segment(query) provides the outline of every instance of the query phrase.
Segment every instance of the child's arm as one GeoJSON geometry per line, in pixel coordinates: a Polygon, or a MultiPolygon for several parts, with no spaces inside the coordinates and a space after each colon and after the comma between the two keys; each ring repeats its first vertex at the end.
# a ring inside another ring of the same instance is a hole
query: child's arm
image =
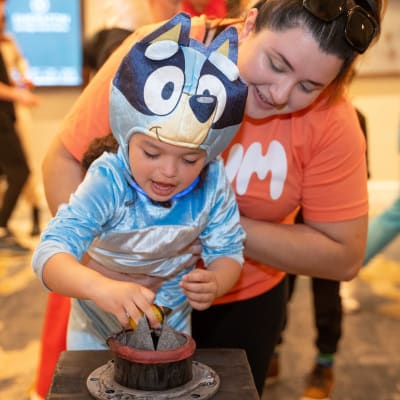
{"type": "Polygon", "coordinates": [[[47,287],[56,292],[69,297],[92,300],[96,305],[104,310],[113,314],[118,319],[122,326],[129,327],[129,315],[137,323],[144,312],[148,318],[151,326],[155,327],[159,327],[159,322],[151,307],[155,297],[154,292],[136,283],[111,279],[92,269],[88,268],[81,264],[71,255],[67,253],[58,253],[53,256],[45,263],[43,271],[43,280],[47,287]]]}
{"type": "Polygon", "coordinates": [[[211,306],[211,305],[216,298],[226,293],[236,282],[239,279],[242,267],[238,262],[231,258],[227,257],[221,257],[211,262],[206,269],[196,268],[189,273],[183,276],[180,285],[186,295],[191,306],[197,310],[203,310],[211,306]]]}

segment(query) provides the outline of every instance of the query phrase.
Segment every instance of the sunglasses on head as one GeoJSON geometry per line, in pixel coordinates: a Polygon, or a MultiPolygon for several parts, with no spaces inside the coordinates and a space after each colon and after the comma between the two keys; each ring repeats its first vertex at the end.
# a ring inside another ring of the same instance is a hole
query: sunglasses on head
{"type": "Polygon", "coordinates": [[[356,5],[351,1],[352,6],[349,8],[346,4],[346,0],[303,0],[303,7],[314,16],[323,21],[330,22],[345,13],[347,18],[345,30],[344,34],[347,41],[354,50],[361,54],[364,53],[372,41],[378,31],[378,25],[374,17],[369,14],[363,7],[356,5]]]}

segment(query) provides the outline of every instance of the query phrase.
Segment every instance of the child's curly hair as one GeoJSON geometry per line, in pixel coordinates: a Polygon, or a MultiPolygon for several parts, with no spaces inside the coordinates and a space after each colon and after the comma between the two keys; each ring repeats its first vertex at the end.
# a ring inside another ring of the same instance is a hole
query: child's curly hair
{"type": "Polygon", "coordinates": [[[83,158],[80,164],[87,170],[93,161],[99,157],[105,151],[109,152],[116,153],[119,145],[114,137],[111,133],[103,137],[96,138],[92,141],[87,150],[84,154],[83,158]]]}

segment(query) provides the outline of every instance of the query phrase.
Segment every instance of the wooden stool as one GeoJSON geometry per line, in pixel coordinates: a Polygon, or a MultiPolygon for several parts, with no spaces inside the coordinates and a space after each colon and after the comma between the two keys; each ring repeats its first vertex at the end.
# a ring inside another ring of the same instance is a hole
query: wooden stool
{"type": "MultiPolygon", "coordinates": [[[[195,360],[210,367],[217,373],[220,378],[220,387],[212,399],[219,400],[260,400],[251,374],[250,367],[244,350],[238,349],[197,349],[194,356],[195,360]]],[[[87,388],[86,383],[87,377],[97,368],[105,364],[113,357],[111,352],[107,350],[90,350],[86,351],[66,351],[61,354],[57,364],[50,389],[46,400],[94,400],[87,388]]]]}

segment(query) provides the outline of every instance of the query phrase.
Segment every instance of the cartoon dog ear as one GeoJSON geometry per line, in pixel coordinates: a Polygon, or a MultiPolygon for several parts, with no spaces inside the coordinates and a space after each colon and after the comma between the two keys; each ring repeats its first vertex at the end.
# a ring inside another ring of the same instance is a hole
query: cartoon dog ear
{"type": "Polygon", "coordinates": [[[238,55],[238,37],[237,30],[233,27],[229,27],[219,34],[211,43],[208,48],[209,56],[209,61],[213,63],[218,68],[225,73],[225,74],[232,82],[239,78],[239,71],[236,64],[238,55]]]}
{"type": "Polygon", "coordinates": [[[184,13],[179,13],[169,20],[163,25],[148,35],[143,38],[140,42],[145,43],[154,43],[158,41],[162,41],[169,40],[177,43],[183,46],[189,46],[190,37],[189,39],[191,23],[191,18],[188,14],[184,13]]]}

